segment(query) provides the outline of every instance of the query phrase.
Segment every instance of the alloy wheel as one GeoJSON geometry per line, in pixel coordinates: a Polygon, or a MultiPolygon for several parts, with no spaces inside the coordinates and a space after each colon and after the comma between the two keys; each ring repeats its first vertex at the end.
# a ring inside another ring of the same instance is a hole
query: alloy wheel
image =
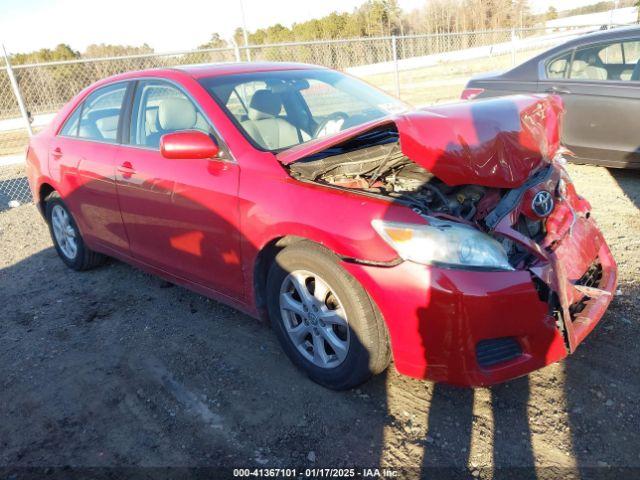
{"type": "Polygon", "coordinates": [[[78,250],[77,237],[77,233],[74,227],[71,223],[70,215],[68,213],[61,205],[54,205],[51,211],[51,219],[54,236],[59,247],[64,256],[71,260],[75,260],[78,250]]]}
{"type": "Polygon", "coordinates": [[[347,355],[350,342],[350,331],[346,311],[334,291],[328,283],[316,274],[303,270],[298,270],[290,273],[284,280],[281,286],[279,300],[282,319],[284,326],[289,338],[300,353],[309,361],[318,367],[327,369],[336,367],[342,363],[347,355]]]}

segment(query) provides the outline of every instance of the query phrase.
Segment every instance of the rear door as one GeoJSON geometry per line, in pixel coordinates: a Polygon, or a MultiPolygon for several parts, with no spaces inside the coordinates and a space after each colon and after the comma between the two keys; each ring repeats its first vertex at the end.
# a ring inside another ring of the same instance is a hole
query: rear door
{"type": "Polygon", "coordinates": [[[128,248],[128,242],[120,214],[115,183],[115,156],[118,149],[119,133],[122,123],[122,109],[130,82],[120,82],[96,89],[82,102],[68,118],[59,133],[53,140],[50,147],[49,170],[52,177],[58,181],[60,190],[86,241],[92,246],[100,245],[126,252],[128,248]]]}
{"type": "Polygon", "coordinates": [[[615,40],[584,46],[550,59],[545,66],[545,77],[539,81],[539,92],[560,94],[563,98],[566,110],[562,138],[563,143],[584,162],[616,167],[640,166],[640,114],[640,77],[640,69],[636,67],[640,58],[640,39],[615,40]]]}
{"type": "Polygon", "coordinates": [[[140,80],[137,84],[131,108],[130,127],[119,151],[116,177],[122,215],[126,227],[132,256],[148,264],[172,274],[206,286],[231,297],[240,298],[243,294],[238,223],[238,196],[239,168],[201,110],[180,86],[161,80],[140,80]],[[159,145],[162,135],[182,130],[200,130],[212,136],[221,148],[219,157],[212,159],[166,159],[160,154],[159,145]]]}

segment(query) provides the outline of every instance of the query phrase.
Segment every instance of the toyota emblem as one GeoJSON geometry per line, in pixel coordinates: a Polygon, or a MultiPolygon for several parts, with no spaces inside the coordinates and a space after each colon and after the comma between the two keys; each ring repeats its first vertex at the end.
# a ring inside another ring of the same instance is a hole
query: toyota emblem
{"type": "Polygon", "coordinates": [[[554,207],[554,201],[550,191],[542,190],[537,192],[533,198],[531,206],[533,211],[540,217],[545,217],[549,215],[552,211],[554,207]]]}

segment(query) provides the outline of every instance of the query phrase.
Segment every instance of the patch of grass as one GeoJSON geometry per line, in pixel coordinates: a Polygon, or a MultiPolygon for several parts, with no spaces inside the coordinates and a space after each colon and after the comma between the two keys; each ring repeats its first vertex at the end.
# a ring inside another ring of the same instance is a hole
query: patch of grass
{"type": "Polygon", "coordinates": [[[0,156],[7,155],[23,154],[28,143],[29,137],[27,132],[24,128],[19,130],[1,131],[0,134],[0,156]]]}
{"type": "MultiPolygon", "coordinates": [[[[401,99],[411,104],[418,106],[458,99],[465,85],[471,76],[481,73],[492,71],[509,70],[514,64],[510,53],[468,61],[447,62],[423,68],[399,72],[401,99]]],[[[392,94],[396,94],[394,73],[386,73],[362,77],[368,82],[392,94]]],[[[525,61],[541,52],[542,50],[518,52],[516,56],[516,65],[525,61]]]]}

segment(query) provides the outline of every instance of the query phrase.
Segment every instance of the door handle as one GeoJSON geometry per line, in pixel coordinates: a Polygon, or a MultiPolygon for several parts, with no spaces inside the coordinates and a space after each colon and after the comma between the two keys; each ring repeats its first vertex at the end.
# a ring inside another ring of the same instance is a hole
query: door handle
{"type": "Polygon", "coordinates": [[[131,178],[131,177],[135,172],[135,170],[132,165],[130,161],[125,161],[117,168],[118,174],[119,172],[122,176],[122,177],[126,179],[131,178]]]}
{"type": "Polygon", "coordinates": [[[546,90],[547,93],[558,94],[570,94],[571,92],[569,89],[561,87],[553,86],[546,90]]]}
{"type": "Polygon", "coordinates": [[[57,160],[58,159],[64,154],[60,148],[61,147],[56,147],[51,153],[52,157],[57,160]]]}

